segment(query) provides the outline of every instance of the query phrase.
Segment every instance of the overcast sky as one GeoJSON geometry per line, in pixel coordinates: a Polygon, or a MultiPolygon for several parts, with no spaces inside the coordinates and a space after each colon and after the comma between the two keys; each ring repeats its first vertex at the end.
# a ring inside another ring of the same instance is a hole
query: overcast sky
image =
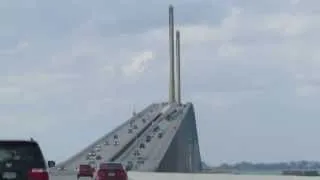
{"type": "Polygon", "coordinates": [[[194,102],[196,112],[202,157],[210,164],[245,160],[252,161],[276,161],[308,159],[320,160],[319,130],[320,104],[319,86],[320,80],[320,34],[320,0],[167,0],[155,1],[149,0],[129,1],[81,0],[1,0],[0,8],[0,137],[13,138],[33,136],[39,141],[45,152],[48,159],[63,160],[106,133],[130,117],[133,109],[140,110],[152,102],[166,101],[168,96],[168,4],[172,3],[175,7],[177,27],[181,30],[182,46],[182,78],[183,102],[194,102]]]}

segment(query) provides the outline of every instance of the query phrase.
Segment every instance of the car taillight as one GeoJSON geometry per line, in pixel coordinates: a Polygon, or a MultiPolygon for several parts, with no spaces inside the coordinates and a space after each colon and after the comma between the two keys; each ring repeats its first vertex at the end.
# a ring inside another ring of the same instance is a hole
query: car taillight
{"type": "Polygon", "coordinates": [[[49,176],[48,172],[44,169],[40,169],[34,168],[30,170],[29,169],[28,175],[28,179],[31,180],[49,180],[49,176]]]}

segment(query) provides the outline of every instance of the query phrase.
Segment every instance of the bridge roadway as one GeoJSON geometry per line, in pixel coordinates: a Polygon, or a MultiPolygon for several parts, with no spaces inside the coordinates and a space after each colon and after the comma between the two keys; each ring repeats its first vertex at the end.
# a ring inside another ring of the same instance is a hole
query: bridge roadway
{"type": "Polygon", "coordinates": [[[158,134],[155,133],[152,135],[155,140],[151,141],[143,152],[142,156],[147,158],[147,160],[137,168],[136,169],[136,170],[148,172],[152,172],[156,171],[164,156],[166,152],[164,149],[168,149],[170,145],[173,140],[182,119],[182,117],[186,108],[180,107],[176,107],[172,113],[171,111],[171,115],[173,115],[174,119],[169,119],[169,121],[165,119],[159,123],[160,130],[161,129],[163,129],[163,134],[162,138],[158,138],[158,134]]]}
{"type": "Polygon", "coordinates": [[[55,174],[76,174],[76,168],[81,164],[87,164],[92,161],[96,167],[99,163],[111,161],[120,162],[126,165],[130,163],[133,165],[131,170],[146,171],[155,171],[158,167],[176,132],[177,128],[181,122],[183,112],[186,108],[186,105],[181,105],[173,104],[169,105],[165,103],[158,104],[152,104],[126,122],[122,124],[114,130],[90,145],[66,161],[61,163],[49,171],[55,174]],[[94,152],[102,157],[100,161],[95,159],[91,160],[87,158],[88,154],[94,152]],[[118,135],[119,145],[114,145],[114,135],[118,135]],[[66,170],[62,171],[57,168],[63,166],[66,170]],[[148,135],[151,138],[149,143],[146,140],[148,135]],[[99,151],[95,150],[99,146],[101,147],[99,151]],[[129,129],[133,129],[130,134],[129,129]],[[160,133],[163,137],[158,137],[160,133]],[[145,147],[141,147],[142,143],[145,147]],[[137,126],[135,130],[134,126],[137,126]],[[110,144],[106,144],[107,141],[110,144]]]}
{"type": "Polygon", "coordinates": [[[178,117],[174,119],[168,119],[169,115],[176,114],[182,114],[181,107],[176,105],[172,105],[167,112],[163,114],[145,134],[140,138],[138,142],[127,151],[119,160],[121,162],[130,160],[134,165],[133,170],[142,171],[146,171],[151,172],[156,171],[173,138],[177,131],[178,126],[181,121],[182,120],[178,117]],[[151,139],[150,142],[146,143],[147,136],[150,136],[151,139]],[[135,150],[138,150],[140,154],[139,156],[135,156],[135,150]],[[143,148],[138,148],[142,143],[146,146],[143,148]],[[142,159],[143,163],[140,163],[142,159]],[[159,135],[162,134],[161,138],[159,135]]]}
{"type": "Polygon", "coordinates": [[[154,116],[165,104],[152,104],[139,113],[134,116],[124,123],[119,126],[115,129],[87,147],[86,148],[67,160],[57,165],[56,167],[63,167],[68,170],[77,168],[79,164],[83,164],[83,163],[87,164],[92,160],[87,159],[88,153],[95,151],[95,148],[100,145],[102,149],[98,152],[95,152],[96,154],[101,156],[103,158],[100,160],[94,160],[97,164],[101,161],[107,161],[119,151],[120,151],[123,146],[135,137],[135,135],[145,126],[143,125],[149,122],[154,116]],[[114,145],[114,135],[118,135],[119,145],[114,145]],[[132,133],[128,133],[129,129],[132,129],[132,133]],[[134,125],[136,125],[137,130],[134,127],[134,125]],[[133,128],[131,122],[133,124],[133,128]]]}

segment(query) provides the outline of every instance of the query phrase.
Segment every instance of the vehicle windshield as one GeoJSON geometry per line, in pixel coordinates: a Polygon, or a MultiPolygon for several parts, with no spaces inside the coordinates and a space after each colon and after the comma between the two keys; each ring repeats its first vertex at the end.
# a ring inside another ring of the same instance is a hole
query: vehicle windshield
{"type": "Polygon", "coordinates": [[[0,142],[0,162],[4,162],[10,160],[32,161],[40,161],[44,158],[42,158],[42,154],[37,144],[36,143],[24,142],[0,142]]]}

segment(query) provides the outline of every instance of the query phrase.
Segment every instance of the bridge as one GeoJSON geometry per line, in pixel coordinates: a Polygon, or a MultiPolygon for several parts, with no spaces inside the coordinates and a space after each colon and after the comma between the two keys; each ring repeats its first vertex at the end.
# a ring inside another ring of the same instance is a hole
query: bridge
{"type": "Polygon", "coordinates": [[[150,105],[140,112],[135,115],[112,131],[101,138],[67,160],[57,165],[55,169],[63,171],[75,171],[79,164],[91,164],[94,166],[104,162],[121,162],[132,171],[155,172],[199,172],[201,169],[201,161],[194,112],[194,108],[192,103],[181,104],[171,103],[158,103],[150,105]]]}
{"type": "Polygon", "coordinates": [[[65,161],[60,163],[55,167],[50,170],[52,174],[70,174],[74,173],[80,164],[90,164],[97,167],[101,162],[120,162],[132,171],[153,172],[185,172],[193,173],[201,171],[201,160],[195,116],[193,103],[181,103],[180,74],[180,32],[174,30],[174,14],[173,6],[169,5],[169,50],[170,54],[169,95],[169,102],[153,103],[138,113],[133,113],[135,114],[122,124],[65,161]]]}

